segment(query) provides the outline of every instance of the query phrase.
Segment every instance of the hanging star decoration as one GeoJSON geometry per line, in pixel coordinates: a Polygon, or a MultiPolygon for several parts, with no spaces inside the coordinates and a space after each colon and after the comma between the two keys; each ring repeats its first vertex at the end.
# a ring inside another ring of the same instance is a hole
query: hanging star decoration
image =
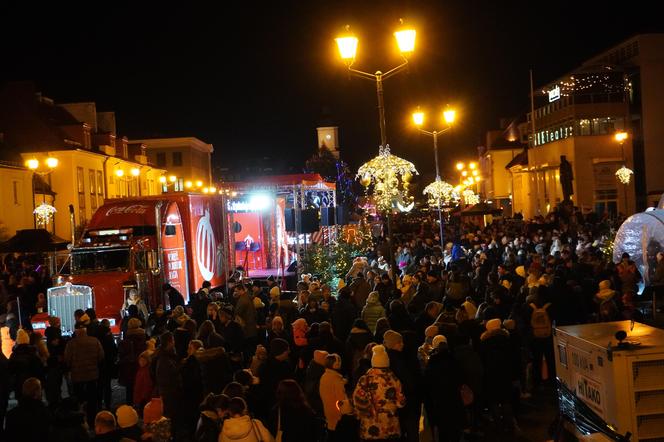
{"type": "Polygon", "coordinates": [[[444,181],[438,175],[435,181],[426,186],[422,193],[428,196],[428,204],[433,207],[440,207],[449,202],[453,197],[454,187],[450,184],[444,181]]]}
{"type": "Polygon", "coordinates": [[[631,176],[635,173],[624,165],[622,167],[615,172],[615,174],[619,181],[623,184],[629,184],[631,180],[631,176]]]}
{"type": "Polygon", "coordinates": [[[383,211],[389,211],[398,203],[408,205],[411,201],[412,197],[408,197],[408,190],[412,176],[418,173],[413,163],[399,157],[390,153],[389,145],[379,148],[379,155],[375,157],[360,167],[356,176],[367,190],[373,183],[373,197],[378,208],[383,211]]]}
{"type": "Polygon", "coordinates": [[[37,218],[37,224],[46,227],[51,221],[53,216],[57,211],[55,207],[51,205],[44,202],[42,203],[34,209],[33,213],[37,218]]]}

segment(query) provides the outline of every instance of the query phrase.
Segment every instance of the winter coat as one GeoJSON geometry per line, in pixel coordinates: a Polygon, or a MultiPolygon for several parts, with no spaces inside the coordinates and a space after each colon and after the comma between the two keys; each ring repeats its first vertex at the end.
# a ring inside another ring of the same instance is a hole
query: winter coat
{"type": "Polygon", "coordinates": [[[406,400],[406,408],[414,411],[419,410],[421,403],[419,388],[421,373],[419,368],[419,364],[416,358],[412,359],[410,353],[388,349],[387,352],[390,362],[390,369],[400,382],[402,387],[402,391],[406,400]]]}
{"type": "Polygon", "coordinates": [[[290,360],[279,361],[272,357],[271,357],[259,368],[258,375],[261,384],[264,389],[265,399],[268,403],[273,403],[278,385],[281,380],[294,378],[295,369],[290,360]]]}
{"type": "Polygon", "coordinates": [[[328,429],[334,431],[342,415],[337,405],[337,401],[348,401],[345,391],[345,381],[340,373],[327,367],[320,380],[320,384],[319,391],[323,406],[324,414],[328,429]]]}
{"type": "Polygon", "coordinates": [[[89,441],[89,437],[85,425],[85,414],[81,412],[62,409],[55,410],[53,425],[50,436],[50,440],[55,441],[78,442],[82,442],[89,441]]]}
{"type": "Polygon", "coordinates": [[[424,373],[424,382],[427,387],[425,391],[425,405],[429,419],[437,426],[453,426],[460,429],[464,418],[464,410],[460,395],[461,379],[461,374],[450,352],[446,349],[434,351],[431,355],[424,373]]]}
{"type": "Polygon", "coordinates": [[[146,350],[146,336],[144,330],[139,328],[130,330],[125,334],[125,338],[120,342],[118,347],[119,367],[119,376],[118,381],[121,386],[133,385],[139,365],[138,364],[139,355],[146,350]]]}
{"type": "Polygon", "coordinates": [[[38,355],[35,347],[28,344],[21,344],[16,346],[8,361],[8,367],[9,373],[13,380],[12,387],[16,397],[20,397],[22,389],[23,382],[30,377],[35,377],[43,381],[44,377],[44,368],[38,355]]]}
{"type": "Polygon", "coordinates": [[[376,327],[376,323],[380,318],[385,317],[385,310],[383,306],[380,302],[377,296],[370,296],[367,301],[367,302],[362,311],[361,317],[366,323],[371,332],[375,334],[376,327]]]}
{"type": "Polygon", "coordinates": [[[104,358],[104,352],[100,342],[97,338],[85,335],[75,335],[67,344],[65,350],[65,362],[70,370],[70,375],[72,383],[87,382],[99,379],[99,364],[104,358]]]}
{"type": "Polygon", "coordinates": [[[204,410],[200,414],[196,429],[194,440],[197,442],[218,442],[221,426],[223,423],[216,412],[208,410],[204,410]]]}
{"type": "Polygon", "coordinates": [[[484,370],[480,354],[474,350],[470,344],[455,345],[454,352],[454,356],[455,362],[459,370],[462,374],[462,382],[470,387],[476,397],[482,396],[483,388],[483,382],[484,370]]]}
{"type": "Polygon", "coordinates": [[[484,369],[484,389],[488,400],[501,402],[509,399],[511,388],[511,382],[513,375],[511,372],[512,364],[512,355],[508,332],[504,328],[491,331],[487,331],[482,334],[480,338],[480,354],[482,358],[484,369]]]}
{"type": "Polygon", "coordinates": [[[366,440],[398,438],[402,436],[397,411],[405,406],[406,400],[402,390],[401,383],[389,368],[371,368],[366,374],[359,379],[353,394],[353,402],[357,416],[360,420],[360,438],[366,440]]]}
{"type": "Polygon", "coordinates": [[[318,419],[310,408],[293,408],[286,404],[282,407],[276,406],[271,410],[268,422],[268,429],[270,433],[276,435],[279,428],[282,432],[282,442],[319,442],[321,435],[321,428],[320,424],[322,421],[318,419]]]}
{"type": "Polygon", "coordinates": [[[225,419],[219,439],[219,442],[272,442],[275,440],[260,420],[253,419],[249,416],[244,416],[225,419]]]}
{"type": "Polygon", "coordinates": [[[320,380],[325,371],[325,367],[312,360],[309,364],[306,371],[303,387],[306,399],[309,404],[317,414],[322,415],[323,413],[323,406],[320,394],[320,380]]]}
{"type": "Polygon", "coordinates": [[[183,387],[182,410],[182,419],[184,422],[184,428],[191,432],[195,429],[198,416],[198,407],[203,399],[203,387],[200,364],[197,358],[192,355],[181,362],[180,371],[183,387]]]}
{"type": "Polygon", "coordinates": [[[245,342],[244,333],[241,326],[236,321],[229,321],[225,324],[223,324],[216,330],[225,339],[225,347],[228,352],[238,354],[244,351],[245,342]]]}
{"type": "Polygon", "coordinates": [[[175,347],[175,351],[178,358],[183,359],[187,357],[189,342],[194,338],[190,332],[186,329],[182,328],[177,328],[173,333],[174,337],[175,347]]]}
{"type": "Polygon", "coordinates": [[[361,310],[364,306],[371,290],[371,285],[361,276],[357,276],[348,287],[352,290],[352,298],[353,302],[358,310],[361,310]]]}
{"type": "Polygon", "coordinates": [[[232,381],[232,369],[229,357],[223,347],[219,347],[209,348],[195,352],[195,356],[200,366],[200,370],[204,394],[213,393],[220,394],[225,386],[232,381]]]}
{"type": "Polygon", "coordinates": [[[257,336],[257,316],[255,307],[252,300],[247,293],[237,298],[237,302],[235,308],[236,317],[241,321],[244,335],[247,338],[251,338],[257,336]]]}
{"type": "Polygon", "coordinates": [[[357,368],[358,362],[363,355],[366,345],[374,341],[374,335],[365,329],[357,328],[353,328],[346,342],[345,357],[342,359],[345,364],[344,368],[348,373],[352,373],[357,368]]]}
{"type": "Polygon", "coordinates": [[[150,376],[149,364],[144,367],[140,367],[135,376],[133,395],[133,403],[137,406],[142,406],[148,403],[153,396],[153,391],[154,387],[151,375],[150,376]]]}
{"type": "Polygon", "coordinates": [[[343,298],[339,298],[339,299],[332,314],[332,323],[336,336],[343,341],[347,338],[352,328],[353,322],[358,316],[358,310],[351,300],[343,298]]]}
{"type": "Polygon", "coordinates": [[[52,416],[45,404],[41,401],[25,397],[21,397],[18,402],[18,406],[8,411],[6,416],[5,427],[4,440],[11,441],[47,441],[50,427],[52,424],[52,416]]]}
{"type": "Polygon", "coordinates": [[[177,408],[181,405],[182,391],[182,382],[177,364],[177,357],[173,351],[167,351],[160,349],[155,354],[154,365],[155,363],[155,382],[158,393],[161,397],[163,402],[163,415],[172,419],[177,414],[177,408]]]}

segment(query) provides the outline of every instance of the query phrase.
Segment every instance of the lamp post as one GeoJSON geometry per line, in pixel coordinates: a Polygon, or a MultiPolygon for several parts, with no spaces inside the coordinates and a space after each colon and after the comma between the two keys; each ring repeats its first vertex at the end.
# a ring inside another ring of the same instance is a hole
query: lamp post
{"type": "Polygon", "coordinates": [[[413,174],[417,174],[417,171],[412,163],[391,154],[387,142],[385,112],[383,92],[383,81],[402,71],[408,65],[408,58],[414,50],[415,45],[416,31],[411,29],[403,29],[394,33],[402,59],[399,65],[385,72],[378,70],[374,73],[365,72],[354,68],[358,43],[358,39],[348,32],[350,27],[346,26],[346,35],[335,38],[341,59],[346,63],[347,68],[350,73],[361,78],[375,82],[378,106],[378,114],[381,143],[379,147],[379,155],[361,166],[356,176],[367,189],[372,183],[374,187],[374,195],[378,208],[386,213],[388,224],[388,237],[390,255],[392,259],[391,228],[391,218],[390,213],[394,205],[398,203],[406,203],[408,186],[413,174]],[[402,189],[398,188],[401,183],[402,189]]]}
{"type": "Polygon", "coordinates": [[[626,160],[624,150],[624,143],[628,137],[628,133],[624,131],[619,131],[614,134],[614,139],[620,144],[623,163],[622,167],[617,170],[615,174],[618,180],[623,184],[624,192],[625,215],[627,215],[628,205],[627,196],[628,198],[627,187],[631,180],[631,176],[635,173],[630,169],[625,166],[626,160]]]}
{"type": "Polygon", "coordinates": [[[25,163],[26,167],[32,172],[33,213],[34,228],[37,228],[37,219],[40,218],[40,224],[43,224],[45,229],[55,210],[53,206],[46,204],[45,189],[43,191],[43,200],[38,209],[36,206],[35,181],[35,176],[38,175],[42,178],[48,175],[56,169],[59,163],[57,158],[48,156],[43,162],[44,168],[42,166],[42,162],[35,158],[28,159],[25,163]]]}
{"type": "Polygon", "coordinates": [[[444,253],[444,233],[442,211],[442,203],[450,200],[453,189],[451,185],[441,180],[439,169],[438,152],[438,135],[450,130],[455,119],[456,113],[453,109],[448,108],[443,113],[443,118],[448,126],[440,130],[434,130],[430,131],[422,128],[425,118],[425,114],[418,109],[412,116],[414,123],[420,132],[433,137],[434,156],[436,175],[435,181],[427,186],[422,193],[429,195],[429,202],[435,202],[438,208],[439,226],[439,231],[441,251],[444,253]]]}

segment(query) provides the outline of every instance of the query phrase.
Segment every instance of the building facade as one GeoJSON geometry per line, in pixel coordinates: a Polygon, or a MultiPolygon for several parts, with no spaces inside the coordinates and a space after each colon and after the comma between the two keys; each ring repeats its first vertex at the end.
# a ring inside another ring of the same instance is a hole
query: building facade
{"type": "MultiPolygon", "coordinates": [[[[70,205],[74,216],[74,232],[80,231],[95,211],[106,199],[130,196],[153,195],[161,193],[159,178],[167,172],[150,164],[143,145],[130,145],[126,137],[118,136],[115,127],[115,115],[111,112],[97,112],[95,103],[59,104],[37,92],[34,84],[27,82],[6,84],[0,91],[0,131],[4,143],[1,154],[2,159],[35,180],[35,187],[19,184],[24,191],[34,196],[37,203],[50,200],[56,211],[47,229],[63,238],[72,238],[70,205]],[[27,160],[32,160],[37,167],[33,171],[26,167],[27,160]],[[47,159],[56,160],[54,167],[48,167],[47,159]]],[[[14,214],[16,227],[33,228],[32,204],[21,204],[19,213],[14,214]]]]}
{"type": "Polygon", "coordinates": [[[214,151],[212,144],[206,143],[195,137],[180,137],[178,138],[160,138],[131,140],[132,144],[144,145],[149,162],[159,168],[168,170],[168,178],[165,183],[161,183],[164,191],[183,191],[189,188],[195,188],[198,182],[202,186],[208,186],[212,184],[212,177],[211,156],[214,151]],[[175,177],[173,181],[170,177],[175,177]]]}
{"type": "Polygon", "coordinates": [[[509,165],[513,178],[513,209],[528,218],[540,214],[545,214],[564,199],[560,178],[560,166],[563,155],[571,165],[573,194],[570,200],[583,211],[594,211],[611,216],[634,213],[656,204],[664,189],[664,175],[658,170],[664,162],[664,127],[659,121],[664,111],[664,93],[659,82],[664,76],[664,34],[650,34],[637,36],[585,62],[571,73],[555,80],[534,93],[534,113],[528,113],[529,145],[527,152],[527,162],[517,161],[509,165]],[[616,173],[623,165],[635,172],[628,185],[617,180],[616,173]],[[622,144],[613,137],[617,131],[627,131],[628,137],[622,144]]]}

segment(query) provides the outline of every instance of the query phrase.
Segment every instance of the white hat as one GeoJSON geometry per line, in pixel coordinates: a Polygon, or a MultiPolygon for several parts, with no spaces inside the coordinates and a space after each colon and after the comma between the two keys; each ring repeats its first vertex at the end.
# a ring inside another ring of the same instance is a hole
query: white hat
{"type": "Polygon", "coordinates": [[[373,368],[389,368],[390,364],[389,358],[383,345],[377,345],[372,348],[373,354],[371,360],[371,364],[373,368]]]}

